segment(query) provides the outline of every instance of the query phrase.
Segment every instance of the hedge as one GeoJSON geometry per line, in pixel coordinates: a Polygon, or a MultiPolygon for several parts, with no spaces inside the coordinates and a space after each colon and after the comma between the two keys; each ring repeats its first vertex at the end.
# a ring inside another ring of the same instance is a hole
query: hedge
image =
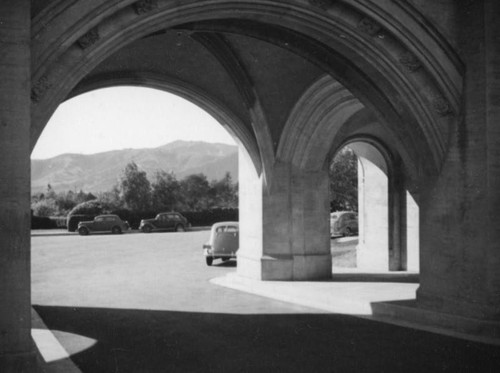
{"type": "Polygon", "coordinates": [[[31,229],[52,229],[57,228],[57,225],[55,221],[48,217],[45,217],[31,216],[31,229]]]}
{"type": "MultiPolygon", "coordinates": [[[[143,212],[134,212],[130,210],[124,209],[116,210],[110,212],[110,214],[114,214],[119,216],[123,220],[127,221],[132,229],[138,229],[141,219],[147,219],[156,217],[156,212],[147,211],[143,212]]],[[[68,215],[67,221],[68,231],[73,232],[75,231],[80,221],[85,221],[92,220],[98,215],[90,214],[77,214],[75,215],[68,215]]]]}
{"type": "MultiPolygon", "coordinates": [[[[184,215],[192,226],[210,226],[217,222],[226,221],[238,221],[239,216],[238,209],[215,209],[199,211],[195,211],[179,212],[184,215]]],[[[123,220],[127,221],[132,229],[138,229],[141,220],[155,218],[158,213],[165,212],[168,211],[156,211],[152,210],[148,211],[140,211],[136,212],[127,209],[113,210],[109,213],[117,215],[123,220]]],[[[93,220],[96,215],[89,215],[80,214],[76,215],[69,215],[67,224],[68,230],[73,233],[76,229],[79,221],[93,220]]]]}
{"type": "Polygon", "coordinates": [[[67,224],[67,219],[64,217],[42,217],[31,215],[31,229],[47,229],[66,228],[67,224]]]}
{"type": "Polygon", "coordinates": [[[141,219],[149,219],[153,218],[157,215],[157,211],[140,211],[136,212],[126,209],[118,209],[120,210],[115,210],[110,213],[120,216],[119,217],[123,220],[127,221],[132,229],[138,229],[141,219]]]}
{"type": "Polygon", "coordinates": [[[96,215],[89,215],[77,214],[75,215],[69,215],[67,219],[67,230],[70,232],[75,232],[80,221],[88,221],[93,220],[96,215]]]}
{"type": "Polygon", "coordinates": [[[185,216],[192,226],[210,226],[217,222],[226,221],[239,221],[239,213],[238,209],[210,209],[212,210],[195,211],[185,212],[181,212],[182,215],[185,216]]]}
{"type": "Polygon", "coordinates": [[[55,223],[57,228],[67,228],[67,219],[66,217],[62,217],[58,216],[59,217],[50,217],[51,220],[55,223]]]}
{"type": "MultiPolygon", "coordinates": [[[[210,209],[212,210],[194,211],[181,211],[180,213],[187,218],[187,219],[192,226],[210,226],[216,222],[225,221],[238,221],[238,209],[210,209]]],[[[123,220],[127,220],[132,229],[138,229],[141,219],[154,219],[158,213],[169,211],[157,211],[153,210],[136,212],[126,209],[121,209],[110,212],[119,216],[123,220]]]]}

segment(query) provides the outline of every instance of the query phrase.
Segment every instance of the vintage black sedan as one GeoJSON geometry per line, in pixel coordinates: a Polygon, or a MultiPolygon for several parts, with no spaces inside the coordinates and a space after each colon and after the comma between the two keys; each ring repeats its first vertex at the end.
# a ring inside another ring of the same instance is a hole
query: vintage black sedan
{"type": "Polygon", "coordinates": [[[78,224],[77,230],[80,235],[87,235],[91,233],[100,233],[107,232],[115,234],[119,234],[126,231],[130,229],[129,222],[121,220],[119,216],[110,214],[108,215],[100,215],[95,217],[93,221],[83,221],[78,224]]]}
{"type": "Polygon", "coordinates": [[[170,231],[183,232],[187,230],[190,226],[188,220],[181,214],[177,212],[167,212],[163,213],[159,213],[154,219],[145,219],[141,220],[139,228],[143,233],[149,233],[155,231],[170,231]]]}

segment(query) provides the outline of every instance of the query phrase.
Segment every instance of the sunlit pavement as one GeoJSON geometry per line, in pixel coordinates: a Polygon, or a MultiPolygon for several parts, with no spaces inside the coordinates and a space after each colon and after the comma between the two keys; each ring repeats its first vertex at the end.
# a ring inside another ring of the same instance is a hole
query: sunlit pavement
{"type": "Polygon", "coordinates": [[[334,280],[326,282],[286,282],[282,281],[264,282],[240,277],[234,274],[229,274],[224,277],[215,278],[210,281],[215,284],[283,301],[319,309],[330,312],[361,316],[372,316],[372,303],[388,301],[406,301],[415,299],[415,294],[418,284],[405,282],[399,283],[397,278],[387,277],[379,282],[358,281],[355,275],[350,275],[345,277],[335,275],[334,280]]]}
{"type": "MultiPolygon", "coordinates": [[[[32,295],[34,308],[41,318],[33,324],[35,340],[39,343],[47,342],[45,372],[256,372],[446,372],[497,371],[500,366],[500,351],[498,347],[401,327],[336,313],[314,302],[326,297],[331,304],[345,295],[368,294],[367,288],[380,283],[360,281],[334,281],[318,283],[263,283],[274,292],[264,297],[225,287],[245,280],[234,277],[235,261],[206,267],[201,250],[202,243],[208,238],[207,232],[107,235],[81,237],[77,235],[32,237],[32,295]],[[313,296],[302,305],[275,300],[293,289],[302,287],[304,295],[313,296]],[[50,339],[59,343],[59,347],[50,348],[50,339]],[[42,321],[51,332],[47,334],[42,321]]],[[[366,317],[358,307],[348,311],[366,317]]],[[[415,288],[416,283],[398,281],[398,285],[409,285],[415,288]]]]}

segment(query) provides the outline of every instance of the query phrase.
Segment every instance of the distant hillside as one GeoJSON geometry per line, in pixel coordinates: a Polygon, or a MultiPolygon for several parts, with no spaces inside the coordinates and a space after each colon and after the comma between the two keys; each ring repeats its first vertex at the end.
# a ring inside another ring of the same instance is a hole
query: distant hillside
{"type": "Polygon", "coordinates": [[[90,155],[70,154],[65,154],[44,160],[31,160],[32,193],[45,191],[49,183],[56,192],[71,190],[90,192],[98,192],[110,190],[118,181],[126,164],[133,161],[143,170],[147,172],[149,178],[152,182],[154,173],[158,170],[173,172],[179,180],[188,175],[196,173],[204,173],[209,180],[220,179],[229,171],[233,179],[237,182],[238,172],[238,151],[236,146],[198,142],[176,141],[157,148],[147,149],[128,149],[105,152],[90,155]]]}

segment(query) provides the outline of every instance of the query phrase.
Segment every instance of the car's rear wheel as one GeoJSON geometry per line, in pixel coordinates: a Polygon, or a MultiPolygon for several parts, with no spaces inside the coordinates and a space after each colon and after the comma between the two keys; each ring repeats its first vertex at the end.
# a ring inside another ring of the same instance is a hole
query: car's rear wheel
{"type": "Polygon", "coordinates": [[[115,234],[121,234],[122,232],[121,228],[117,226],[116,226],[112,228],[112,233],[115,234]]]}
{"type": "Polygon", "coordinates": [[[209,266],[211,266],[213,262],[213,258],[211,257],[206,257],[206,264],[209,266]]]}
{"type": "Polygon", "coordinates": [[[142,230],[145,233],[151,233],[152,230],[150,226],[148,225],[147,225],[143,227],[142,230]]]}
{"type": "Polygon", "coordinates": [[[80,227],[78,230],[79,235],[80,235],[84,236],[89,234],[89,230],[85,227],[80,227]]]}
{"type": "Polygon", "coordinates": [[[179,224],[178,226],[177,224],[175,231],[178,232],[185,232],[185,229],[183,225],[179,224]]]}

